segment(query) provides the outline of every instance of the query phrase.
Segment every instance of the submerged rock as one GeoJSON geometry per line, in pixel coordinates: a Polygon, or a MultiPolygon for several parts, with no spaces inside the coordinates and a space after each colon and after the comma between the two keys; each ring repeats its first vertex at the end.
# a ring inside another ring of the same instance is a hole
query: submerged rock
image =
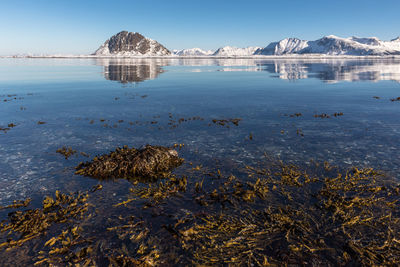
{"type": "Polygon", "coordinates": [[[140,149],[130,148],[126,146],[117,149],[109,154],[102,155],[94,158],[91,162],[81,163],[76,167],[76,174],[94,177],[99,179],[116,178],[133,178],[137,177],[148,178],[153,178],[162,177],[169,173],[174,168],[179,166],[183,163],[183,159],[179,157],[177,151],[167,147],[146,145],[145,147],[140,149]]]}

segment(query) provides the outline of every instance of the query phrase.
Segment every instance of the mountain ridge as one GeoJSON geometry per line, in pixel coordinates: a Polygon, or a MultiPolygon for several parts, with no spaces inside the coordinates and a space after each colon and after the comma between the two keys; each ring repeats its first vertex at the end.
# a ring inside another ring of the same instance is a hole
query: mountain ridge
{"type": "Polygon", "coordinates": [[[270,44],[264,48],[256,51],[254,55],[277,55],[300,54],[312,54],[335,55],[374,55],[378,56],[387,55],[400,55],[400,39],[399,37],[390,41],[383,41],[375,37],[352,37],[344,38],[333,35],[329,35],[313,41],[301,40],[297,38],[287,38],[270,44]]]}
{"type": "Polygon", "coordinates": [[[388,41],[383,41],[376,37],[359,37],[355,36],[344,38],[333,35],[328,35],[316,40],[302,40],[294,37],[286,38],[276,42],[272,42],[264,47],[258,47],[250,46],[245,48],[241,48],[230,46],[221,47],[214,51],[197,48],[174,50],[172,52],[155,40],[146,37],[136,32],[121,31],[108,39],[91,55],[96,56],[119,56],[123,57],[138,56],[158,56],[201,57],[240,57],[263,56],[305,55],[345,56],[377,56],[400,55],[400,36],[388,41]]]}

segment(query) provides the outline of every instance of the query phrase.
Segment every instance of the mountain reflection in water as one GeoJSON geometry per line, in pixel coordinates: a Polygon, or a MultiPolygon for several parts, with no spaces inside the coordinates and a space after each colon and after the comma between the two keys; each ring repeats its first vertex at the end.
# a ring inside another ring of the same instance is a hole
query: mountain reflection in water
{"type": "Polygon", "coordinates": [[[122,83],[135,83],[142,82],[146,80],[156,79],[160,74],[164,72],[162,67],[168,65],[168,63],[166,60],[158,59],[150,59],[152,60],[144,59],[96,59],[96,64],[104,66],[104,76],[107,80],[118,81],[122,83]]]}
{"type": "Polygon", "coordinates": [[[272,77],[288,80],[294,80],[312,78],[316,78],[322,81],[332,83],[342,81],[376,81],[389,80],[400,82],[400,59],[396,58],[376,59],[276,59],[272,60],[258,59],[241,59],[183,58],[176,59],[171,58],[139,59],[115,59],[110,58],[106,59],[96,59],[96,65],[104,66],[104,76],[107,80],[118,81],[122,83],[136,83],[158,78],[159,75],[165,71],[167,66],[184,66],[201,67],[190,70],[194,72],[210,71],[205,67],[217,66],[217,71],[248,71],[253,72],[264,71],[272,74],[272,77]]]}

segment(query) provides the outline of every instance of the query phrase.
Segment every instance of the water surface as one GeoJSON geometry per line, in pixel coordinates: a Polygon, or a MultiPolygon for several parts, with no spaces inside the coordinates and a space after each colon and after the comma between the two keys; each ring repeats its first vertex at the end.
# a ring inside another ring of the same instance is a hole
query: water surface
{"type": "Polygon", "coordinates": [[[12,123],[16,125],[7,131],[0,131],[0,204],[10,203],[13,199],[50,194],[58,189],[72,191],[90,187],[98,182],[92,179],[74,175],[74,168],[79,162],[89,159],[78,154],[66,160],[55,151],[64,145],[93,156],[106,153],[122,145],[138,147],[148,144],[169,146],[182,142],[186,147],[179,152],[183,158],[203,163],[220,161],[243,166],[261,160],[265,153],[285,161],[302,165],[312,159],[321,162],[326,161],[343,167],[366,166],[384,170],[399,179],[400,102],[389,100],[400,96],[400,61],[393,59],[369,60],[269,60],[235,59],[0,59],[0,127],[5,128],[12,123]],[[212,119],[241,118],[238,126],[231,124],[227,127],[214,124],[212,119]],[[313,117],[326,113],[330,118],[313,117]],[[335,118],[334,113],[344,114],[335,118]]]}

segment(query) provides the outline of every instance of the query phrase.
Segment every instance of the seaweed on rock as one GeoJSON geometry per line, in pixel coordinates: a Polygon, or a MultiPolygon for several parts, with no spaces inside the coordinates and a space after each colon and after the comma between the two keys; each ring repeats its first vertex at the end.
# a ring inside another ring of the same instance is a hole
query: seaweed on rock
{"type": "Polygon", "coordinates": [[[146,145],[145,147],[140,149],[130,148],[126,146],[117,149],[109,154],[102,155],[94,158],[91,162],[81,163],[76,167],[76,174],[102,179],[115,178],[139,178],[137,177],[153,179],[160,177],[165,177],[174,168],[179,166],[183,163],[183,159],[179,157],[177,151],[168,147],[146,145]]]}

